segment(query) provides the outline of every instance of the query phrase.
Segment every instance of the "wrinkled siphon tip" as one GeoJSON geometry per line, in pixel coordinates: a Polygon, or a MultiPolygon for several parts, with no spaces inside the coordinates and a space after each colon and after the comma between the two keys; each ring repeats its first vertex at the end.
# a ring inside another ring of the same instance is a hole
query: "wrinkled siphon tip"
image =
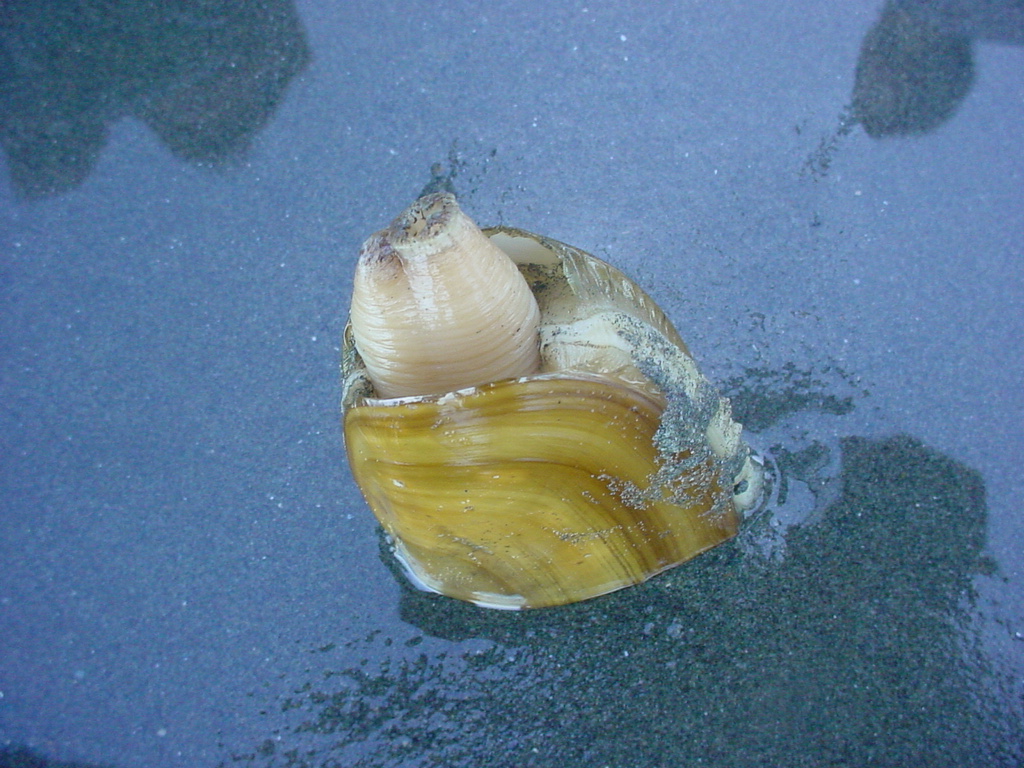
{"type": "Polygon", "coordinates": [[[399,236],[414,238],[419,237],[428,238],[449,224],[452,217],[461,211],[454,196],[446,192],[435,192],[419,198],[391,224],[396,229],[399,236]]]}

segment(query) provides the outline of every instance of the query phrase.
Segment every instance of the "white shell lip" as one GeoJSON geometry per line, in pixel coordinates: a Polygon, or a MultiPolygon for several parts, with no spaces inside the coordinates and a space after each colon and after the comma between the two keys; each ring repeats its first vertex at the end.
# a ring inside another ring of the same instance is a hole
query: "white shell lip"
{"type": "Polygon", "coordinates": [[[363,405],[372,406],[398,406],[407,404],[430,403],[441,405],[455,404],[459,401],[476,393],[485,388],[495,385],[509,385],[528,382],[562,380],[569,378],[581,381],[615,381],[609,377],[596,373],[581,371],[564,371],[532,374],[514,379],[509,379],[488,384],[463,388],[446,393],[398,397],[392,398],[362,397],[358,402],[363,405]]]}
{"type": "MultiPolygon", "coordinates": [[[[444,595],[442,582],[438,579],[431,578],[426,572],[420,569],[401,542],[389,536],[392,551],[407,577],[414,587],[423,592],[434,594],[444,595]]],[[[468,601],[477,606],[490,609],[513,611],[521,610],[527,607],[527,601],[524,596],[518,595],[483,592],[472,592],[468,601]]]]}

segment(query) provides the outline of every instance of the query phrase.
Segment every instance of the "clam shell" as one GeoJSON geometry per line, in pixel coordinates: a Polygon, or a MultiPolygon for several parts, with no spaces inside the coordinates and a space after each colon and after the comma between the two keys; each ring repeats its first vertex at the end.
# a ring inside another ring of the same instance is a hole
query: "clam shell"
{"type": "Polygon", "coordinates": [[[643,581],[736,535],[742,510],[757,501],[761,475],[730,416],[729,405],[701,375],[674,326],[644,291],[616,268],[576,248],[521,230],[497,227],[484,232],[515,261],[536,296],[541,312],[541,370],[536,374],[440,395],[378,399],[347,328],[343,348],[343,409],[346,446],[353,475],[411,578],[423,588],[492,608],[544,607],[584,600],[643,581]]]}

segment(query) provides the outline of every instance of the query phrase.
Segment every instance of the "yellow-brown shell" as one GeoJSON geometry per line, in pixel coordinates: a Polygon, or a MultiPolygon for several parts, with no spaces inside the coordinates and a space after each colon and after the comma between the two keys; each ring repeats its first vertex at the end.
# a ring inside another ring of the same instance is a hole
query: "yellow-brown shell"
{"type": "Polygon", "coordinates": [[[378,399],[347,327],[343,351],[345,441],[353,475],[410,576],[421,587],[491,608],[532,608],[577,602],[643,581],[736,535],[741,511],[755,503],[761,491],[760,467],[750,457],[728,406],[697,369],[677,331],[646,293],[616,268],[571,246],[524,231],[501,227],[484,232],[515,261],[536,296],[541,313],[541,369],[534,374],[440,395],[378,399]]]}

